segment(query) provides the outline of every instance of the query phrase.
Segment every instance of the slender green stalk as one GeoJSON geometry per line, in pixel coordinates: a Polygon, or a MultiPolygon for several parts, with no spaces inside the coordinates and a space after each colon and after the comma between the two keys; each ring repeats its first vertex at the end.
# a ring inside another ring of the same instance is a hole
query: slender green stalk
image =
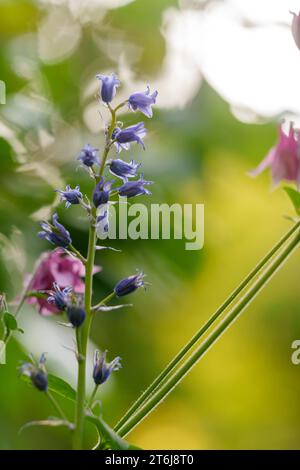
{"type": "Polygon", "coordinates": [[[108,107],[111,113],[111,122],[109,127],[107,131],[106,142],[105,148],[104,149],[98,177],[96,178],[96,182],[99,182],[104,170],[108,154],[110,150],[111,146],[111,139],[113,131],[115,127],[116,121],[116,110],[114,109],[108,104],[108,107]]]}
{"type": "Polygon", "coordinates": [[[62,419],[67,422],[68,422],[68,420],[66,416],[58,403],[51,393],[50,394],[49,389],[46,393],[47,396],[50,401],[59,414],[62,419]]]}
{"type": "Polygon", "coordinates": [[[196,343],[208,330],[213,324],[222,314],[226,309],[237,297],[266,264],[284,244],[295,232],[300,226],[300,221],[299,221],[293,225],[293,226],[265,256],[243,280],[224,302],[191,339],[167,365],[163,370],[144,392],[140,396],[127,411],[114,428],[116,432],[124,425],[131,416],[149,397],[175,368],[184,357],[193,347],[196,343]]]}
{"type": "Polygon", "coordinates": [[[87,260],[85,258],[71,243],[68,248],[72,252],[73,252],[76,257],[85,265],[87,260]]]}
{"type": "MultiPolygon", "coordinates": [[[[85,287],[84,304],[86,315],[86,320],[80,328],[77,334],[78,364],[77,393],[75,416],[75,427],[73,437],[73,449],[80,450],[83,448],[83,433],[85,413],[86,379],[86,360],[88,340],[93,316],[92,311],[93,272],[95,256],[95,249],[97,237],[95,224],[96,214],[96,210],[94,207],[91,212],[92,218],[89,233],[89,240],[87,258],[85,264],[86,271],[85,274],[85,287]]],[[[102,159],[98,176],[94,179],[97,184],[102,177],[110,147],[111,136],[115,126],[116,118],[115,110],[109,106],[111,114],[111,122],[106,135],[106,144],[103,153],[102,159]]]]}
{"type": "Polygon", "coordinates": [[[94,224],[90,225],[89,238],[88,253],[87,257],[85,279],[85,304],[86,320],[78,331],[78,338],[77,342],[78,354],[78,368],[77,391],[75,426],[73,438],[73,449],[79,450],[82,449],[85,406],[86,376],[86,362],[87,346],[90,328],[91,318],[92,284],[93,286],[93,271],[95,254],[96,234],[94,224]]]}
{"type": "Polygon", "coordinates": [[[256,296],[269,281],[275,273],[286,261],[300,242],[300,236],[298,233],[287,245],[282,251],[269,265],[248,290],[245,294],[229,312],[220,323],[195,350],[178,368],[160,388],[154,392],[152,396],[142,405],[136,413],[129,418],[125,424],[119,429],[118,433],[121,437],[125,436],[159,405],[174,388],[196,364],[209,349],[235,321],[238,317],[253,300],[256,296]]]}
{"type": "Polygon", "coordinates": [[[88,402],[88,406],[86,407],[91,408],[92,405],[96,394],[98,389],[98,386],[100,385],[95,384],[93,391],[88,402]]]}
{"type": "Polygon", "coordinates": [[[99,303],[92,307],[92,310],[95,311],[101,307],[102,305],[106,305],[109,301],[113,299],[115,295],[115,292],[113,292],[111,293],[102,300],[99,303]]]}

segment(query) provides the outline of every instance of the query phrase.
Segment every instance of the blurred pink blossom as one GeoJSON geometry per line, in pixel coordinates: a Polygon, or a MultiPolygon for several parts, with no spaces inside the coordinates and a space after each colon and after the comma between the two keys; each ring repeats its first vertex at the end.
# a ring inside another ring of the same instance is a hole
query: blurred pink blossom
{"type": "Polygon", "coordinates": [[[293,12],[291,12],[293,16],[293,18],[291,27],[293,38],[299,50],[300,48],[300,12],[298,15],[293,12]]]}
{"type": "Polygon", "coordinates": [[[279,139],[276,145],[269,152],[263,161],[259,165],[258,167],[250,172],[250,176],[256,176],[268,167],[271,167],[272,178],[274,185],[278,185],[280,181],[285,180],[294,182],[298,188],[300,180],[300,162],[299,158],[300,154],[300,148],[298,138],[298,131],[295,130],[291,122],[288,135],[283,130],[281,124],[279,131],[279,139]]]}
{"type": "MultiPolygon", "coordinates": [[[[84,283],[83,278],[85,274],[85,268],[81,261],[68,254],[62,248],[58,248],[50,252],[43,254],[38,265],[34,275],[28,287],[28,291],[51,291],[53,287],[53,283],[56,282],[60,288],[71,287],[75,293],[84,293],[84,283]]],[[[55,305],[48,303],[46,299],[32,297],[28,299],[29,303],[38,305],[39,311],[42,315],[48,315],[60,313],[55,305]]],[[[98,272],[100,268],[95,266],[94,273],[98,272]]]]}

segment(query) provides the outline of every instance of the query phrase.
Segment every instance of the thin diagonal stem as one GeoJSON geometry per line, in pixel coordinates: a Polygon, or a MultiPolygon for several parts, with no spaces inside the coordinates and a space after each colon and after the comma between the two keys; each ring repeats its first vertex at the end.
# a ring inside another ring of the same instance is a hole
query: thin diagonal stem
{"type": "Polygon", "coordinates": [[[95,311],[101,307],[102,305],[106,305],[109,301],[113,299],[115,295],[115,292],[113,292],[111,293],[102,300],[99,303],[92,307],[92,310],[95,311]]]}
{"type": "Polygon", "coordinates": [[[92,405],[96,394],[98,389],[98,386],[100,385],[95,384],[93,391],[88,402],[87,408],[91,408],[92,405]]]}
{"type": "Polygon", "coordinates": [[[169,363],[150,385],[133,404],[119,421],[115,427],[117,432],[127,421],[130,417],[149,397],[160,385],[166,378],[176,367],[184,357],[193,347],[196,343],[209,329],[213,324],[223,313],[228,307],[254,278],[266,264],[290,238],[300,226],[300,220],[292,226],[292,227],[274,246],[265,256],[243,280],[224,302],[191,339],[169,363]]]}
{"type": "Polygon", "coordinates": [[[85,258],[71,243],[69,246],[69,250],[74,253],[75,256],[85,265],[87,260],[85,258]]]}
{"type": "Polygon", "coordinates": [[[177,369],[159,389],[155,391],[151,397],[140,407],[138,411],[127,420],[126,424],[119,429],[118,433],[121,437],[125,436],[145,418],[149,414],[154,410],[191,370],[210,348],[234,322],[238,317],[250,304],[259,292],[265,287],[277,270],[279,270],[300,243],[300,236],[298,233],[287,245],[277,257],[272,261],[261,275],[257,279],[244,295],[230,311],[220,323],[195,350],[177,369]]]}
{"type": "Polygon", "coordinates": [[[56,410],[59,414],[62,419],[67,422],[68,422],[68,420],[62,409],[56,400],[53,396],[48,390],[46,393],[47,396],[49,400],[52,404],[56,410]]]}

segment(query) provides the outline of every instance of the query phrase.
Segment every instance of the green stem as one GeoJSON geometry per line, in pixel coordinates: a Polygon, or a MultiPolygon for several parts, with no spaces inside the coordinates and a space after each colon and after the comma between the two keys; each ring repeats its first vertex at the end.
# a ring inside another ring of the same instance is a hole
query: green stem
{"type": "Polygon", "coordinates": [[[46,394],[48,398],[51,402],[54,407],[57,411],[62,419],[67,422],[68,422],[68,420],[66,416],[58,403],[51,393],[48,391],[47,390],[46,394]]]}
{"type": "Polygon", "coordinates": [[[86,266],[85,283],[85,301],[84,303],[86,315],[86,320],[77,332],[78,364],[77,394],[75,418],[75,426],[73,438],[73,449],[79,450],[82,449],[85,405],[86,381],[86,363],[87,347],[91,321],[92,316],[91,313],[92,289],[93,283],[93,271],[95,254],[96,234],[94,225],[90,225],[89,238],[89,242],[86,266]]]}
{"type": "Polygon", "coordinates": [[[109,301],[113,299],[115,295],[115,292],[113,292],[111,293],[102,300],[99,303],[92,307],[92,310],[95,311],[100,307],[103,305],[106,305],[109,301]]]}
{"type": "Polygon", "coordinates": [[[88,406],[86,407],[91,408],[92,405],[96,394],[98,389],[98,386],[100,385],[95,384],[95,386],[88,402],[88,406]]]}
{"type": "Polygon", "coordinates": [[[233,308],[229,312],[223,320],[191,354],[178,368],[160,388],[154,392],[152,396],[140,407],[138,411],[127,420],[126,424],[119,429],[118,433],[121,437],[125,436],[147,416],[151,412],[156,408],[185,376],[208,350],[222,335],[226,331],[269,281],[275,273],[285,262],[300,242],[300,236],[299,234],[290,241],[281,253],[270,264],[233,308]]]}
{"type": "MultiPolygon", "coordinates": [[[[89,233],[89,240],[87,257],[85,265],[86,270],[85,277],[85,300],[84,304],[86,315],[86,319],[77,334],[78,364],[77,393],[75,416],[75,427],[73,437],[73,449],[80,450],[83,448],[83,433],[85,413],[86,378],[86,359],[88,342],[92,319],[92,301],[93,279],[93,272],[95,256],[95,249],[97,237],[95,225],[96,211],[94,207],[91,212],[92,218],[89,233]]],[[[109,106],[112,118],[106,137],[106,144],[104,149],[100,168],[96,183],[100,181],[102,175],[104,170],[106,161],[110,148],[110,142],[113,130],[115,126],[116,118],[116,112],[109,106]]]]}
{"type": "Polygon", "coordinates": [[[96,182],[99,182],[104,170],[108,154],[110,150],[111,146],[111,139],[113,131],[115,127],[116,121],[116,110],[115,110],[108,105],[109,109],[111,113],[111,122],[107,132],[106,140],[106,144],[104,149],[101,163],[98,178],[97,176],[96,182]]]}
{"type": "Polygon", "coordinates": [[[77,258],[85,265],[87,260],[85,258],[71,243],[68,247],[70,251],[74,253],[77,258]]]}
{"type": "Polygon", "coordinates": [[[116,112],[117,111],[121,108],[128,103],[128,100],[125,101],[120,103],[114,110],[115,114],[116,112]]]}
{"type": "Polygon", "coordinates": [[[191,339],[167,365],[157,377],[150,385],[133,404],[117,424],[114,429],[117,431],[124,425],[131,416],[149,397],[175,368],[184,357],[192,348],[196,343],[208,330],[212,325],[222,314],[230,304],[231,304],[247,285],[258,273],[274,255],[295,232],[300,226],[300,221],[299,221],[293,225],[293,226],[265,256],[243,280],[224,302],[191,339]]]}

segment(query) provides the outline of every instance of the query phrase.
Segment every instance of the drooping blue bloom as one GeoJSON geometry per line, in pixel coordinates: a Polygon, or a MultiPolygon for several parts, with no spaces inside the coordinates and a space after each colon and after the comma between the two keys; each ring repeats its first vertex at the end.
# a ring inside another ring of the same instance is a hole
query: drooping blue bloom
{"type": "Polygon", "coordinates": [[[73,189],[71,189],[70,185],[67,185],[65,191],[59,190],[55,190],[61,195],[61,199],[66,201],[66,208],[69,208],[71,204],[75,204],[73,205],[79,204],[83,197],[81,191],[80,193],[80,188],[78,185],[73,189]]]}
{"type": "Polygon", "coordinates": [[[113,99],[116,94],[116,90],[119,85],[120,85],[120,81],[119,80],[114,73],[109,76],[104,75],[100,74],[97,74],[96,77],[98,79],[102,82],[101,91],[101,97],[104,103],[110,103],[113,99]]]}
{"type": "Polygon", "coordinates": [[[101,355],[100,351],[96,350],[95,352],[94,361],[93,378],[96,385],[100,385],[107,381],[113,371],[116,371],[122,368],[120,360],[120,357],[114,358],[109,364],[106,360],[107,351],[104,351],[101,355]]]}
{"type": "Polygon", "coordinates": [[[58,215],[54,214],[52,218],[53,225],[45,221],[40,224],[43,230],[37,233],[39,237],[45,239],[54,245],[59,246],[65,248],[72,243],[72,240],[69,232],[63,225],[58,222],[58,215]]]}
{"type": "Polygon", "coordinates": [[[31,363],[23,363],[19,370],[22,375],[26,375],[30,378],[33,385],[40,391],[47,391],[48,387],[48,377],[47,372],[45,368],[45,363],[46,357],[43,352],[39,361],[38,367],[31,363]]]}
{"type": "Polygon", "coordinates": [[[67,306],[68,302],[70,298],[70,294],[72,293],[72,287],[67,287],[63,289],[60,288],[56,282],[54,282],[53,285],[53,290],[47,300],[50,303],[55,304],[58,310],[64,310],[67,306]]]}
{"type": "Polygon", "coordinates": [[[115,182],[113,181],[104,182],[104,178],[102,176],[99,182],[96,186],[93,195],[93,204],[97,209],[100,205],[107,204],[111,190],[111,186],[115,182]]]}
{"type": "Polygon", "coordinates": [[[129,198],[141,195],[151,195],[151,192],[146,188],[144,186],[152,185],[154,183],[151,181],[147,181],[143,179],[143,175],[141,175],[139,180],[127,182],[122,185],[122,186],[118,188],[118,192],[120,196],[127,197],[129,198]]]}
{"type": "Polygon", "coordinates": [[[147,86],[147,90],[144,92],[138,92],[134,93],[130,96],[128,100],[129,108],[134,111],[138,109],[145,115],[150,118],[153,116],[152,105],[156,104],[156,99],[158,94],[157,90],[151,94],[150,93],[150,88],[151,87],[147,86]]]}
{"type": "Polygon", "coordinates": [[[117,297],[120,297],[125,296],[133,292],[144,285],[145,284],[143,278],[144,278],[144,274],[142,272],[135,275],[130,276],[118,282],[114,289],[114,291],[117,297]]]}
{"type": "Polygon", "coordinates": [[[100,165],[100,162],[97,154],[99,149],[94,148],[89,144],[87,144],[81,151],[81,152],[77,160],[81,161],[82,164],[88,167],[92,167],[94,165],[100,165]]]}
{"type": "Polygon", "coordinates": [[[79,305],[68,304],[66,308],[66,311],[68,319],[72,325],[76,328],[80,327],[83,323],[86,317],[86,313],[84,309],[79,305]]]}
{"type": "Polygon", "coordinates": [[[123,149],[129,150],[130,146],[130,143],[135,142],[141,145],[144,150],[145,148],[144,144],[142,140],[145,136],[147,132],[144,126],[143,121],[134,125],[122,129],[118,127],[115,128],[112,134],[112,139],[116,141],[114,143],[117,149],[118,153],[123,149]]]}
{"type": "Polygon", "coordinates": [[[125,182],[127,182],[129,177],[130,178],[137,176],[137,170],[141,165],[141,163],[136,163],[132,159],[130,163],[129,163],[122,161],[124,160],[118,159],[114,159],[116,160],[111,160],[109,163],[109,168],[111,173],[116,176],[120,178],[125,182]]]}

